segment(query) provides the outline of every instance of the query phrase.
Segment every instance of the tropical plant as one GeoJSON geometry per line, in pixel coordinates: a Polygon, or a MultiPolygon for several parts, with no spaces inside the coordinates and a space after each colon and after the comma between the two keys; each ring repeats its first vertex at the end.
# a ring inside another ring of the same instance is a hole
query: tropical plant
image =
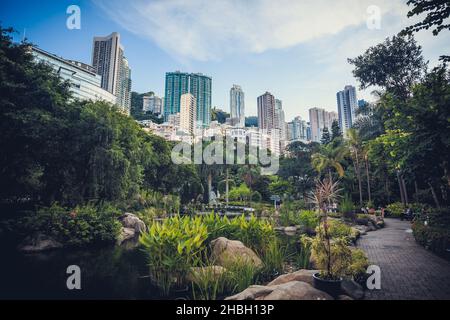
{"type": "Polygon", "coordinates": [[[156,222],[151,225],[148,232],[141,234],[139,241],[142,246],[147,256],[150,275],[151,280],[161,289],[164,295],[168,295],[173,287],[182,285],[191,267],[198,265],[201,260],[202,254],[206,248],[205,242],[208,237],[207,227],[202,222],[200,217],[193,218],[176,216],[160,222],[156,222]]]}
{"type": "Polygon", "coordinates": [[[342,163],[345,157],[347,151],[344,147],[339,145],[335,147],[332,143],[321,147],[318,153],[313,154],[311,158],[311,162],[316,171],[320,173],[324,171],[328,171],[328,179],[332,180],[332,173],[331,169],[334,168],[340,178],[344,176],[344,169],[342,163]]]}

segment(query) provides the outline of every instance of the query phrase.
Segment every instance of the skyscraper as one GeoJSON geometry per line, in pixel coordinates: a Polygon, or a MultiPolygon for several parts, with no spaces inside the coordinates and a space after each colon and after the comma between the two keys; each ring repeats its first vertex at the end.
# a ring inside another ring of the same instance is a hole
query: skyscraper
{"type": "Polygon", "coordinates": [[[323,109],[319,108],[313,108],[309,110],[311,133],[311,140],[315,142],[320,142],[322,137],[324,128],[328,128],[331,131],[333,121],[338,120],[338,114],[335,112],[329,112],[323,109]]]}
{"type": "Polygon", "coordinates": [[[355,120],[355,115],[358,103],[356,92],[356,88],[352,86],[348,85],[349,86],[345,86],[344,90],[337,93],[337,102],[339,117],[339,124],[342,131],[345,134],[348,129],[352,127],[355,120]]]}
{"type": "Polygon", "coordinates": [[[211,99],[212,79],[209,77],[199,73],[194,74],[178,72],[174,72],[166,73],[165,94],[164,116],[167,122],[169,115],[179,113],[180,111],[180,102],[182,94],[190,93],[196,98],[196,122],[204,127],[210,126],[211,118],[211,99]]]}
{"type": "Polygon", "coordinates": [[[241,87],[237,85],[233,85],[233,86],[230,91],[230,108],[231,118],[237,120],[234,120],[238,127],[245,127],[245,95],[241,87]]]}
{"type": "Polygon", "coordinates": [[[131,75],[131,71],[127,60],[124,56],[124,49],[120,42],[120,34],[115,32],[110,35],[105,37],[94,37],[92,55],[92,65],[96,73],[102,76],[102,88],[117,96],[117,104],[122,107],[123,111],[129,113],[130,109],[131,75]]]}
{"type": "Polygon", "coordinates": [[[293,121],[288,123],[288,141],[292,142],[296,141],[307,142],[308,140],[308,126],[307,122],[301,119],[301,117],[295,117],[293,121]]]}
{"type": "Polygon", "coordinates": [[[192,134],[195,132],[196,124],[196,120],[197,118],[196,113],[197,109],[195,97],[191,93],[186,93],[181,96],[180,103],[180,128],[183,130],[192,134]]]}
{"type": "Polygon", "coordinates": [[[285,113],[282,106],[282,101],[276,98],[275,103],[274,122],[274,126],[275,128],[280,130],[280,140],[284,143],[287,139],[287,134],[286,130],[287,130],[286,126],[285,117],[285,113]]]}
{"type": "Polygon", "coordinates": [[[258,118],[258,127],[261,129],[270,130],[275,128],[275,97],[271,93],[267,92],[261,96],[257,98],[258,118]]]}
{"type": "Polygon", "coordinates": [[[157,96],[153,93],[151,93],[151,94],[143,96],[143,111],[146,112],[150,112],[156,115],[158,115],[162,114],[162,111],[163,99],[157,96]]]}

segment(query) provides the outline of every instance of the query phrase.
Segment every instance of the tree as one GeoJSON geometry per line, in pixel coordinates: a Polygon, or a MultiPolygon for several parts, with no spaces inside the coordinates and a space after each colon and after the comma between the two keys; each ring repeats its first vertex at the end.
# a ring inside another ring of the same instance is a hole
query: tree
{"type": "Polygon", "coordinates": [[[395,95],[395,96],[404,100],[410,95],[412,86],[422,78],[426,70],[427,65],[422,56],[422,49],[416,42],[413,36],[393,36],[392,39],[388,38],[382,43],[368,49],[364,54],[352,59],[348,59],[349,63],[355,66],[352,74],[359,80],[361,89],[365,89],[372,86],[379,86],[395,95]]]}
{"type": "Polygon", "coordinates": [[[335,146],[331,144],[321,146],[320,150],[312,155],[311,160],[312,165],[317,172],[321,173],[326,170],[328,171],[329,179],[332,180],[332,173],[331,169],[334,168],[339,176],[340,177],[344,177],[344,169],[342,165],[347,152],[343,146],[335,146]]]}
{"type": "Polygon", "coordinates": [[[360,199],[360,205],[363,205],[362,188],[361,165],[362,147],[360,138],[357,131],[353,127],[347,131],[347,143],[353,162],[358,182],[358,186],[360,199]]]}
{"type": "Polygon", "coordinates": [[[341,138],[342,136],[341,127],[340,129],[339,122],[336,120],[334,120],[332,124],[332,131],[331,129],[332,135],[331,140],[334,140],[338,138],[341,138]]]}
{"type": "MultiPolygon", "coordinates": [[[[442,31],[446,29],[450,29],[450,21],[446,20],[450,17],[450,5],[448,1],[442,0],[408,0],[407,4],[414,7],[408,13],[408,18],[426,13],[425,19],[413,25],[406,28],[403,32],[405,34],[410,34],[414,32],[418,32],[424,29],[428,30],[430,28],[434,27],[433,34],[435,37],[442,31]]],[[[450,56],[441,56],[441,60],[446,61],[450,61],[450,56]]]]}
{"type": "Polygon", "coordinates": [[[287,155],[280,158],[280,168],[278,172],[278,176],[285,180],[291,181],[297,195],[305,198],[310,189],[314,186],[314,180],[317,174],[311,164],[311,157],[313,153],[317,151],[321,146],[317,143],[306,144],[298,141],[290,144],[287,148],[287,155]]]}
{"type": "Polygon", "coordinates": [[[244,201],[248,201],[250,198],[252,194],[252,193],[249,187],[244,183],[238,187],[231,190],[229,195],[230,199],[235,200],[244,201]]]}
{"type": "Polygon", "coordinates": [[[325,145],[330,143],[332,139],[331,138],[329,130],[326,126],[323,130],[323,134],[321,139],[321,143],[325,145]]]}

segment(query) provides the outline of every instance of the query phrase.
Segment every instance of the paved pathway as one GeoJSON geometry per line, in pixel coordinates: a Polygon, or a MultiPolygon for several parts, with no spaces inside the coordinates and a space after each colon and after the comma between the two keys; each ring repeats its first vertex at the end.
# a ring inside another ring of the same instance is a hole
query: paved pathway
{"type": "Polygon", "coordinates": [[[450,262],[439,257],[423,248],[415,242],[412,232],[410,223],[392,219],[386,219],[386,228],[374,232],[370,232],[358,241],[358,246],[362,248],[367,254],[372,264],[380,266],[381,270],[381,290],[377,291],[366,291],[366,299],[383,300],[409,300],[450,299],[450,262]]]}

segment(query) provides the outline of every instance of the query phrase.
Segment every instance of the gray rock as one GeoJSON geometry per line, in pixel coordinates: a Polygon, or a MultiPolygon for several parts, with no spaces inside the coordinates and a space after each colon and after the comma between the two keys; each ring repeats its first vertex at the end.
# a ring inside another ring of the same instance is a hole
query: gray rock
{"type": "Polygon", "coordinates": [[[240,241],[235,241],[222,237],[211,242],[211,250],[212,248],[211,260],[216,264],[225,268],[231,264],[238,263],[247,263],[251,264],[255,267],[258,268],[262,267],[263,264],[261,260],[254,251],[247,247],[240,241]]]}
{"type": "Polygon", "coordinates": [[[311,285],[313,285],[313,274],[320,272],[316,270],[307,270],[303,269],[292,273],[282,275],[277,278],[268,284],[268,286],[278,285],[283,284],[288,282],[297,281],[305,282],[311,285]]]}
{"type": "Polygon", "coordinates": [[[338,296],[337,300],[341,300],[342,301],[348,300],[349,301],[354,300],[354,299],[346,295],[342,295],[338,296]]]}
{"type": "Polygon", "coordinates": [[[120,245],[121,245],[129,241],[134,240],[135,240],[136,236],[136,233],[135,229],[129,228],[125,228],[123,227],[119,236],[118,235],[117,244],[120,245]]]}
{"type": "Polygon", "coordinates": [[[341,286],[343,292],[347,295],[356,300],[360,300],[364,298],[364,291],[362,287],[357,283],[353,280],[343,280],[341,286]]]}
{"type": "Polygon", "coordinates": [[[237,295],[228,298],[225,300],[334,300],[331,296],[326,293],[316,289],[308,283],[297,281],[291,281],[283,284],[270,286],[252,286],[237,295]]]}
{"type": "Polygon", "coordinates": [[[63,245],[54,239],[43,234],[35,234],[35,235],[27,237],[19,247],[18,249],[23,252],[28,253],[36,253],[51,250],[58,249],[63,247],[63,245]]]}
{"type": "Polygon", "coordinates": [[[144,222],[139,218],[135,215],[130,213],[126,213],[119,219],[122,224],[124,228],[134,229],[137,235],[138,234],[139,235],[147,230],[147,228],[144,222]]]}

